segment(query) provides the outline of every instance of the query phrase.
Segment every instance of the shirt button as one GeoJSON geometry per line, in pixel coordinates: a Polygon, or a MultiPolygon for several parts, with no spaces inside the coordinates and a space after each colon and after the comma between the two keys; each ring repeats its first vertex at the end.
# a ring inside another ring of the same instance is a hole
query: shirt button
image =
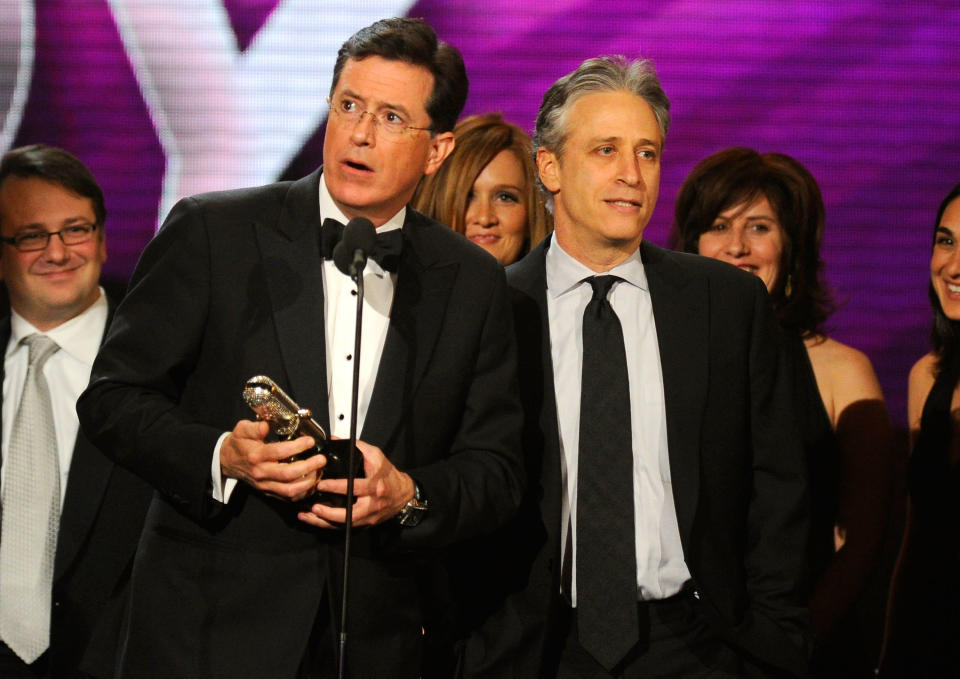
{"type": "Polygon", "coordinates": [[[357,296],[358,293],[357,290],[351,290],[351,295],[353,296],[357,296]]]}
{"type": "Polygon", "coordinates": [[[338,416],[338,420],[344,420],[344,416],[343,414],[339,414],[338,416]]]}
{"type": "Polygon", "coordinates": [[[347,354],[345,359],[349,361],[352,360],[352,354],[347,354]]]}

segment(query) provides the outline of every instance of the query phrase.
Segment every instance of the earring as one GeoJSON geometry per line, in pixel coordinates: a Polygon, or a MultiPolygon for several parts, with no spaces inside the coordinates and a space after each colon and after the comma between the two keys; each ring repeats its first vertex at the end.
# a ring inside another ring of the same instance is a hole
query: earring
{"type": "Polygon", "coordinates": [[[790,299],[792,292],[792,274],[789,274],[787,281],[784,288],[784,295],[786,299],[790,299]]]}

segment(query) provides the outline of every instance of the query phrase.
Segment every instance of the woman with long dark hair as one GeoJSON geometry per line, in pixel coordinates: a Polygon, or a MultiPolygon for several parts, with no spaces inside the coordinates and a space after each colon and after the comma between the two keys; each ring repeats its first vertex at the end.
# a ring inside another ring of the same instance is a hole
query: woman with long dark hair
{"type": "Polygon", "coordinates": [[[906,531],[891,589],[887,636],[881,671],[883,677],[960,677],[960,184],[952,189],[939,207],[935,226],[930,264],[929,295],[933,311],[932,351],[918,360],[909,374],[908,415],[912,445],[908,471],[909,504],[906,531]]]}

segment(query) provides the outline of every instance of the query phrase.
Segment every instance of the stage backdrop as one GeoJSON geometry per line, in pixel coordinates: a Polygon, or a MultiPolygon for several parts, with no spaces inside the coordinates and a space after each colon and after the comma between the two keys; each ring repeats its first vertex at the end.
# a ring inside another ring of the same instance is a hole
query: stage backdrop
{"type": "Polygon", "coordinates": [[[928,261],[936,205],[960,177],[960,4],[956,0],[895,2],[792,0],[537,1],[503,0],[392,2],[289,0],[0,0],[0,148],[41,141],[70,149],[92,168],[105,190],[109,213],[107,274],[116,280],[128,277],[141,250],[177,198],[202,191],[258,184],[305,174],[318,165],[331,70],[338,45],[356,29],[381,17],[406,14],[426,19],[464,54],[472,86],[465,114],[494,111],[531,130],[540,98],[550,83],[588,57],[610,53],[653,58],[672,104],[673,123],[666,144],[660,202],[646,235],[663,245],[672,220],[672,203],[683,179],[699,158],[734,144],[792,154],[818,178],[828,208],[824,248],[827,278],[843,305],[831,322],[834,336],[866,351],[878,369],[895,421],[903,424],[907,369],[926,350],[929,320],[926,296],[928,261]]]}

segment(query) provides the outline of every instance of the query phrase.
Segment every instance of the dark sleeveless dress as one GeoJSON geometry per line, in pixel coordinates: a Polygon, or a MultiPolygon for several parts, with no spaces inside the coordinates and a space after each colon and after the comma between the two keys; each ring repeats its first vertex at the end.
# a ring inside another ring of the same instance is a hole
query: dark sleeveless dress
{"type": "Polygon", "coordinates": [[[955,426],[950,411],[952,396],[960,375],[959,370],[947,370],[938,376],[924,405],[920,431],[909,462],[908,480],[912,517],[912,534],[904,558],[909,560],[908,582],[902,582],[901,588],[910,593],[904,607],[898,607],[897,635],[901,637],[890,640],[894,647],[890,662],[885,664],[884,676],[960,678],[960,464],[950,461],[950,446],[955,426]]]}
{"type": "MultiPolygon", "coordinates": [[[[823,402],[804,341],[798,334],[785,337],[785,360],[793,382],[795,416],[803,444],[807,462],[811,517],[808,541],[807,585],[804,595],[809,601],[835,556],[834,532],[837,521],[842,470],[841,453],[838,440],[823,402]]],[[[817,637],[810,660],[811,676],[817,679],[855,679],[872,675],[877,652],[870,653],[855,616],[852,611],[836,622],[828,637],[817,637]]],[[[879,644],[879,628],[874,642],[879,644]]]]}
{"type": "Polygon", "coordinates": [[[809,587],[806,595],[808,599],[834,556],[834,530],[838,508],[838,495],[842,468],[838,442],[818,389],[815,377],[803,339],[798,335],[790,335],[785,338],[785,359],[794,387],[794,403],[796,419],[802,439],[808,466],[808,479],[811,501],[811,527],[808,542],[808,565],[809,587]]]}

